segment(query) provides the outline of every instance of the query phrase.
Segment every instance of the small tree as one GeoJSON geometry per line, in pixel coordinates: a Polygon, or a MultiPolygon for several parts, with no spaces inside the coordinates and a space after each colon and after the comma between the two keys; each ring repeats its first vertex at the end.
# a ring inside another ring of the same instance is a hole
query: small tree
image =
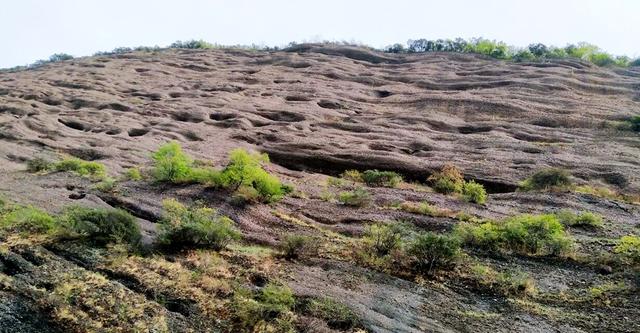
{"type": "Polygon", "coordinates": [[[429,274],[436,268],[445,268],[451,266],[455,261],[459,255],[460,251],[460,240],[454,236],[444,235],[440,235],[430,232],[419,234],[412,244],[408,247],[407,253],[411,256],[414,267],[417,271],[429,274]]]}
{"type": "Polygon", "coordinates": [[[153,154],[152,157],[155,161],[155,165],[153,171],[153,175],[156,180],[162,182],[178,182],[186,180],[190,174],[192,162],[191,158],[183,152],[179,143],[175,141],[172,141],[160,147],[158,151],[153,154]]]}

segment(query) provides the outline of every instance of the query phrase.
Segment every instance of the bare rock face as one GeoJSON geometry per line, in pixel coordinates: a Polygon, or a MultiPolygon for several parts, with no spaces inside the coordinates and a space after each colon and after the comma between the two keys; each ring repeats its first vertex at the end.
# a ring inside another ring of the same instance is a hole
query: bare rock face
{"type": "Polygon", "coordinates": [[[270,154],[274,162],[290,168],[336,173],[348,168],[374,168],[395,170],[412,179],[423,180],[432,170],[447,162],[460,166],[468,177],[483,182],[496,192],[509,191],[533,171],[548,166],[567,168],[582,179],[598,181],[618,187],[638,191],[638,135],[616,130],[615,122],[637,113],[640,107],[640,78],[637,70],[599,68],[579,61],[562,60],[539,63],[509,63],[471,55],[452,54],[392,55],[348,47],[335,47],[307,44],[283,52],[205,51],[168,51],[155,54],[135,53],[117,56],[84,58],[28,71],[1,75],[0,117],[4,141],[1,154],[23,157],[44,148],[84,157],[88,154],[114,165],[136,162],[161,142],[175,138],[202,155],[217,155],[231,145],[248,144],[270,154]],[[16,152],[14,144],[23,146],[16,152]]]}
{"type": "MultiPolygon", "coordinates": [[[[333,297],[359,315],[364,329],[375,332],[539,332],[638,331],[638,294],[629,270],[618,263],[594,259],[610,253],[621,236],[638,233],[640,209],[636,203],[572,192],[516,192],[519,183],[536,171],[552,166],[568,170],[578,185],[588,184],[632,195],[640,195],[640,134],[620,128],[629,117],[640,114],[640,68],[601,68],[576,60],[552,60],[542,63],[507,62],[469,54],[437,53],[396,55],[347,46],[306,44],[275,52],[235,50],[170,50],[81,58],[14,73],[0,73],[0,196],[55,212],[70,204],[123,208],[138,218],[145,243],[153,244],[164,198],[176,198],[184,202],[203,201],[236,221],[246,243],[274,248],[290,233],[321,237],[336,253],[351,253],[368,226],[379,221],[406,221],[421,231],[450,232],[460,220],[454,213],[461,212],[479,219],[498,219],[522,213],[541,214],[564,210],[593,212],[604,216],[602,229],[570,229],[581,257],[569,260],[493,255],[469,250],[470,257],[501,272],[522,272],[535,281],[540,294],[531,299],[498,295],[469,282],[463,274],[449,280],[443,275],[427,281],[366,267],[329,252],[306,262],[289,262],[275,256],[261,262],[246,253],[225,253],[215,260],[226,263],[216,286],[231,286],[227,278],[254,274],[265,267],[276,267],[264,279],[276,276],[288,284],[298,297],[333,297]],[[220,167],[231,149],[241,147],[267,152],[272,163],[265,167],[301,192],[277,203],[234,207],[227,193],[198,185],[173,186],[121,180],[113,193],[100,193],[89,180],[66,173],[27,174],[24,162],[39,156],[51,160],[67,155],[106,164],[110,175],[116,177],[127,167],[150,165],[150,153],[169,140],[177,140],[190,155],[220,167]],[[369,207],[353,208],[323,198],[325,192],[354,189],[350,182],[342,188],[328,186],[327,178],[349,169],[395,170],[409,182],[398,188],[367,187],[373,202],[369,207]],[[485,184],[490,196],[483,206],[436,193],[410,182],[425,182],[428,176],[448,162],[461,168],[466,178],[485,184]],[[451,213],[433,216],[397,209],[398,202],[427,203],[451,213]],[[596,297],[591,290],[606,290],[596,297]]],[[[197,258],[198,254],[124,258],[122,265],[105,266],[112,254],[101,255],[105,250],[66,248],[68,244],[40,245],[30,250],[46,259],[37,265],[30,262],[28,253],[18,242],[0,250],[0,332],[6,327],[15,332],[68,331],[70,326],[60,326],[39,300],[54,292],[61,281],[67,284],[86,279],[101,287],[82,287],[96,302],[113,293],[128,305],[142,304],[141,318],[151,323],[162,317],[172,332],[220,330],[227,321],[212,317],[211,313],[228,314],[229,289],[211,290],[213,284],[192,282],[203,273],[193,267],[212,258],[197,258]],[[185,289],[172,290],[172,278],[185,289]]],[[[309,317],[319,331],[333,331],[327,322],[309,317]]]]}

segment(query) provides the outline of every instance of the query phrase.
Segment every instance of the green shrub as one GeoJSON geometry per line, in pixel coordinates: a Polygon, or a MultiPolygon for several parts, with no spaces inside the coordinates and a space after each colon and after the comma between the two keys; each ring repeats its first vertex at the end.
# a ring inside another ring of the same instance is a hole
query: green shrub
{"type": "Polygon", "coordinates": [[[419,272],[428,274],[437,268],[447,268],[454,264],[460,253],[460,241],[457,237],[449,235],[441,235],[430,232],[426,232],[417,236],[407,249],[407,253],[411,258],[414,269],[419,272]]]}
{"type": "Polygon", "coordinates": [[[90,161],[86,161],[76,158],[66,158],[62,160],[53,164],[52,168],[56,171],[61,172],[74,172],[79,175],[84,176],[88,176],[96,178],[101,178],[105,177],[106,173],[106,169],[104,165],[98,162],[90,161]]]}
{"type": "Polygon", "coordinates": [[[317,244],[315,244],[314,239],[310,237],[301,235],[287,235],[284,240],[280,244],[280,249],[284,258],[289,259],[297,259],[305,255],[309,255],[313,252],[317,252],[317,244]]]}
{"type": "Polygon", "coordinates": [[[465,182],[462,188],[462,195],[466,201],[473,202],[479,204],[484,204],[486,200],[486,191],[483,185],[475,182],[476,181],[468,181],[470,182],[465,182]]]}
{"type": "Polygon", "coordinates": [[[159,148],[152,156],[154,163],[153,175],[157,182],[169,182],[174,183],[187,181],[191,171],[191,166],[193,162],[191,158],[183,152],[179,143],[175,141],[171,141],[159,148]]]}
{"type": "Polygon", "coordinates": [[[432,174],[428,179],[431,183],[433,188],[436,192],[446,194],[457,193],[461,192],[464,184],[464,180],[463,176],[461,172],[458,168],[450,164],[448,164],[443,166],[441,170],[432,174]]]}
{"type": "Polygon", "coordinates": [[[140,169],[136,167],[131,167],[133,168],[128,168],[125,173],[125,178],[132,181],[139,181],[143,179],[140,169]]]}
{"type": "Polygon", "coordinates": [[[57,227],[57,224],[55,218],[43,211],[31,206],[23,206],[4,203],[0,210],[0,229],[8,232],[43,233],[49,233],[55,231],[57,227]]]}
{"type": "Polygon", "coordinates": [[[392,223],[390,224],[374,224],[369,226],[366,230],[362,240],[366,248],[374,254],[379,257],[385,256],[389,254],[394,250],[401,248],[404,236],[408,233],[405,227],[398,223],[392,223]]]}
{"type": "Polygon", "coordinates": [[[536,289],[534,280],[528,276],[528,274],[520,272],[498,272],[490,267],[482,265],[473,265],[470,270],[470,276],[475,283],[484,288],[505,295],[532,295],[536,293],[536,289]]]}
{"type": "Polygon", "coordinates": [[[487,222],[479,225],[461,224],[454,231],[465,244],[474,246],[493,251],[502,249],[528,255],[560,255],[568,253],[573,245],[573,241],[566,233],[563,226],[555,215],[549,214],[545,215],[519,215],[497,222],[487,222]]]}
{"type": "Polygon", "coordinates": [[[210,167],[198,167],[190,169],[186,181],[193,183],[198,183],[213,186],[219,186],[221,183],[221,172],[210,167]]]}
{"type": "Polygon", "coordinates": [[[236,149],[230,152],[230,160],[227,166],[223,170],[220,176],[220,181],[223,187],[230,187],[237,190],[243,187],[255,190],[260,198],[266,201],[272,201],[279,200],[287,191],[276,176],[270,174],[263,169],[263,164],[269,161],[267,154],[250,153],[243,149],[236,149]]]}
{"type": "Polygon", "coordinates": [[[358,170],[346,170],[341,174],[341,178],[355,182],[363,182],[362,175],[358,170]]]}
{"type": "Polygon", "coordinates": [[[52,163],[48,161],[43,158],[34,158],[36,159],[29,160],[27,163],[27,171],[34,173],[39,172],[46,171],[52,168],[52,163]]]}
{"type": "Polygon", "coordinates": [[[570,174],[565,170],[554,168],[547,169],[541,170],[535,173],[529,178],[522,182],[520,186],[522,190],[544,190],[552,188],[561,188],[566,187],[571,185],[570,174]]]}
{"type": "Polygon", "coordinates": [[[401,176],[395,172],[389,171],[367,170],[360,175],[362,179],[367,185],[372,186],[395,187],[403,180],[401,176]]]}
{"type": "Polygon", "coordinates": [[[89,240],[102,245],[113,243],[128,243],[132,245],[138,244],[141,238],[141,234],[140,229],[135,217],[123,210],[119,209],[89,208],[77,206],[73,206],[66,209],[60,217],[61,224],[69,230],[89,240]]]}
{"type": "Polygon", "coordinates": [[[567,226],[578,227],[586,227],[597,228],[602,227],[603,219],[600,215],[589,212],[584,212],[577,214],[567,210],[562,210],[555,214],[563,225],[567,226]]]}
{"type": "Polygon", "coordinates": [[[614,252],[622,256],[626,260],[633,264],[640,264],[640,237],[633,235],[629,235],[621,237],[621,238],[617,245],[614,249],[614,252]]]}
{"type": "Polygon", "coordinates": [[[196,49],[211,49],[215,47],[214,45],[210,43],[203,40],[196,40],[182,41],[178,40],[170,45],[169,47],[172,48],[196,49]]]}
{"type": "Polygon", "coordinates": [[[291,291],[288,287],[278,285],[270,282],[257,293],[245,288],[236,288],[230,306],[235,325],[236,331],[251,332],[289,332],[293,331],[291,310],[294,305],[295,300],[291,291]]]}
{"type": "Polygon", "coordinates": [[[353,312],[353,311],[343,304],[326,297],[320,298],[308,298],[303,300],[298,304],[296,306],[296,310],[306,315],[322,319],[326,321],[328,327],[335,330],[348,331],[361,325],[358,317],[353,312]]]}
{"type": "Polygon", "coordinates": [[[371,197],[370,193],[363,188],[359,187],[352,191],[341,192],[338,197],[338,201],[345,205],[349,206],[358,207],[363,207],[369,205],[371,201],[371,197]]]}
{"type": "Polygon", "coordinates": [[[636,132],[640,132],[640,116],[632,116],[628,121],[630,124],[630,128],[631,130],[636,132]]]}
{"type": "Polygon", "coordinates": [[[295,302],[292,291],[288,287],[279,285],[272,283],[270,283],[263,287],[257,299],[262,305],[264,310],[268,312],[270,316],[291,310],[295,302]]]}
{"type": "Polygon", "coordinates": [[[159,242],[163,245],[177,249],[184,248],[210,248],[216,250],[220,250],[224,248],[232,241],[240,238],[240,234],[234,226],[234,222],[228,217],[219,215],[216,210],[205,207],[187,207],[173,199],[163,200],[163,206],[164,210],[160,228],[159,242]]]}

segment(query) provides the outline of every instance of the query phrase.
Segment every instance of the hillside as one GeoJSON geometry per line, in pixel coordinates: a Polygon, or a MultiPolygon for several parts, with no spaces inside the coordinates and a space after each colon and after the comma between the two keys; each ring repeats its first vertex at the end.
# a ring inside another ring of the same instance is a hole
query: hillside
{"type": "Polygon", "coordinates": [[[142,245],[138,250],[84,243],[75,237],[12,231],[0,232],[0,332],[109,332],[296,331],[447,332],[630,332],[640,330],[638,263],[640,249],[621,251],[621,237],[640,234],[640,136],[627,121],[640,113],[640,68],[599,67],[575,59],[519,63],[457,53],[389,54],[345,46],[306,44],[275,52],[226,49],[141,52],[74,59],[14,73],[0,73],[0,197],[13,204],[30,205],[58,215],[70,206],[121,208],[134,215],[142,231],[142,245]],[[506,242],[497,248],[464,240],[453,262],[428,271],[416,269],[416,255],[400,246],[377,259],[368,253],[373,226],[403,223],[414,235],[429,230],[439,235],[460,233],[458,225],[478,226],[522,214],[557,214],[572,248],[563,255],[506,242]],[[223,169],[235,147],[268,154],[270,161],[263,167],[295,190],[278,200],[239,203],[233,191],[203,182],[158,183],[152,179],[153,153],[173,139],[200,164],[223,169]],[[156,245],[163,216],[163,199],[211,207],[232,219],[242,236],[219,251],[211,249],[169,250],[156,245]],[[469,202],[459,195],[437,193],[428,179],[449,163],[462,170],[465,180],[482,184],[488,193],[485,204],[469,202]],[[28,162],[37,158],[55,162],[70,156],[103,164],[114,183],[104,186],[104,180],[51,170],[26,171],[28,162]],[[528,191],[519,190],[522,180],[551,167],[569,172],[571,185],[528,191]],[[341,177],[346,170],[393,170],[405,180],[393,186],[372,186],[355,177],[341,177]],[[296,304],[262,309],[258,323],[249,303],[269,304],[263,290],[274,284],[291,289],[296,304]],[[311,246],[296,258],[285,258],[281,252],[288,235],[304,235],[311,246]],[[602,219],[601,226],[570,224],[561,214],[589,212],[602,219]],[[340,194],[360,191],[367,192],[365,203],[350,205],[340,194]],[[132,168],[139,168],[142,177],[122,177],[132,168]]]}

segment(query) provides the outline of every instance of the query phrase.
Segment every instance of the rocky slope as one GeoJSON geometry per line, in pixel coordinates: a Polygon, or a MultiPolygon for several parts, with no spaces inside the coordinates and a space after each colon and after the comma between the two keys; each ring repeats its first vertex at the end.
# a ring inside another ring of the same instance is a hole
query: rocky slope
{"type": "MultiPolygon", "coordinates": [[[[451,216],[426,216],[389,208],[391,202],[426,202],[450,211],[497,219],[520,213],[544,213],[565,209],[596,212],[605,218],[602,230],[571,230],[582,255],[595,257],[612,249],[618,237],[639,232],[640,208],[632,202],[567,191],[551,192],[516,192],[519,182],[536,171],[551,166],[569,170],[577,184],[608,188],[631,197],[640,193],[640,135],[618,129],[627,117],[640,114],[640,69],[602,69],[580,61],[558,60],[545,63],[512,63],[471,55],[436,53],[395,56],[347,46],[302,45],[284,51],[270,52],[235,50],[172,50],[75,59],[21,72],[0,74],[0,195],[18,203],[31,204],[56,213],[69,204],[124,207],[138,217],[148,242],[153,242],[163,198],[175,197],[185,202],[203,200],[237,221],[246,243],[273,249],[288,233],[310,234],[323,240],[323,251],[308,260],[293,262],[266,255],[223,252],[217,278],[223,280],[236,273],[250,280],[255,272],[287,283],[297,296],[329,296],[351,308],[362,320],[362,329],[377,332],[516,332],[639,331],[637,281],[626,269],[616,267],[605,275],[597,262],[491,255],[470,251],[470,256],[496,269],[525,272],[537,283],[538,295],[527,297],[500,296],[469,284],[462,275],[422,279],[362,267],[346,256],[366,226],[378,221],[405,220],[422,229],[446,233],[459,221],[451,216]],[[178,140],[193,157],[223,165],[229,150],[239,146],[270,154],[269,170],[296,187],[299,194],[270,205],[257,204],[239,208],[231,204],[228,194],[198,185],[160,186],[146,182],[122,181],[115,192],[106,193],[95,190],[89,180],[65,173],[33,174],[25,172],[25,162],[39,156],[54,160],[66,154],[103,163],[114,177],[130,166],[150,166],[150,153],[169,140],[178,140]],[[370,188],[375,204],[364,208],[351,208],[323,198],[325,192],[339,192],[325,181],[349,169],[395,170],[409,182],[421,182],[447,162],[462,168],[466,177],[484,184],[490,194],[485,205],[472,204],[407,183],[397,188],[370,188]],[[623,283],[608,299],[590,298],[592,288],[623,283]]],[[[92,289],[118,294],[146,308],[141,320],[164,318],[170,331],[204,331],[202,318],[224,317],[225,302],[208,308],[203,301],[212,291],[199,285],[186,287],[161,284],[152,273],[171,279],[171,274],[190,274],[190,256],[128,257],[124,268],[105,264],[109,254],[96,254],[100,260],[58,244],[27,246],[16,240],[6,243],[0,261],[0,331],[65,331],[60,318],[37,306],[38,299],[56,291],[46,287],[64,280],[94,281],[92,289]],[[150,296],[149,289],[165,296],[166,302],[150,296]]],[[[314,319],[301,319],[300,330],[327,331],[334,329],[314,319]]],[[[88,313],[96,321],[102,313],[88,313]]]]}

